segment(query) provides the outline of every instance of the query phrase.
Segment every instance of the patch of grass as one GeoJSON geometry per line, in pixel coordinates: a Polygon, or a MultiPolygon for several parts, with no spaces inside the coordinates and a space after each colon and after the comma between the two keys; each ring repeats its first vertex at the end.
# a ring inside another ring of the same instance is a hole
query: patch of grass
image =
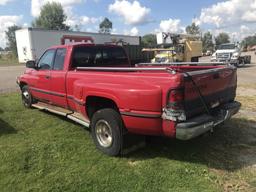
{"type": "Polygon", "coordinates": [[[245,109],[250,110],[256,112],[256,96],[237,96],[236,100],[237,100],[242,103],[242,109],[245,109]]]}
{"type": "Polygon", "coordinates": [[[146,147],[120,158],[114,158],[103,155],[95,147],[88,131],[81,126],[60,117],[34,109],[25,109],[21,104],[19,96],[15,94],[0,95],[0,191],[127,191],[218,191],[251,190],[256,183],[252,178],[256,178],[255,172],[245,171],[255,163],[252,157],[250,161],[239,160],[240,156],[248,150],[256,153],[254,139],[256,132],[250,123],[256,123],[239,117],[230,121],[225,125],[216,130],[212,136],[206,136],[187,142],[155,137],[149,138],[146,147]],[[247,133],[250,133],[250,140],[247,133]]]}
{"type": "Polygon", "coordinates": [[[9,55],[0,55],[0,67],[3,66],[8,66],[19,65],[19,63],[17,57],[16,57],[11,54],[7,54],[9,55]]]}

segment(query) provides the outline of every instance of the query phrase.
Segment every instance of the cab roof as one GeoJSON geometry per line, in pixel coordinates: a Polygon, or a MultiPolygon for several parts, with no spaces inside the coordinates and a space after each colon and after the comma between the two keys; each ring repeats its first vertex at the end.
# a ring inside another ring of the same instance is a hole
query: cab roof
{"type": "Polygon", "coordinates": [[[49,49],[65,48],[77,47],[84,46],[89,46],[87,47],[91,46],[95,46],[110,47],[122,47],[118,45],[108,44],[100,44],[84,43],[71,43],[73,44],[59,45],[51,46],[49,49]]]}

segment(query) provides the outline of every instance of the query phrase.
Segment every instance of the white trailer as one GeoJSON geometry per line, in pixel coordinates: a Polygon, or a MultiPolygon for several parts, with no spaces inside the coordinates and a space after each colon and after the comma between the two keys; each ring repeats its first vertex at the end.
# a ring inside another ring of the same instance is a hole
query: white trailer
{"type": "Polygon", "coordinates": [[[47,48],[55,45],[75,43],[78,42],[85,42],[97,44],[111,44],[140,45],[140,36],[131,36],[123,35],[109,34],[95,33],[85,32],[63,31],[51,30],[47,30],[35,28],[25,28],[16,31],[15,33],[17,45],[18,57],[20,63],[24,63],[29,60],[35,60],[39,58],[47,48]]]}

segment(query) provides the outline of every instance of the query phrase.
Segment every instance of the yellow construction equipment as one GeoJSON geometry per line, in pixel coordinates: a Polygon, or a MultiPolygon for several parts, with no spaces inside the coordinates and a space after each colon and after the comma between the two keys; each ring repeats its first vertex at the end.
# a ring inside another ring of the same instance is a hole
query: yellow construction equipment
{"type": "Polygon", "coordinates": [[[200,57],[202,56],[202,41],[201,41],[199,36],[183,34],[182,34],[161,33],[157,34],[157,43],[162,47],[160,48],[146,48],[141,51],[149,51],[154,52],[155,57],[150,61],[153,63],[159,63],[180,62],[198,62],[200,57]]]}

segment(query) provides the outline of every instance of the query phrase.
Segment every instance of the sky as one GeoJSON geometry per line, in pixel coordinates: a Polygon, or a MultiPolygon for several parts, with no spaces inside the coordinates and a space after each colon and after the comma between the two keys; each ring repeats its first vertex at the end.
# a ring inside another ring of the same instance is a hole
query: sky
{"type": "Polygon", "coordinates": [[[54,1],[61,3],[67,16],[66,24],[70,25],[74,29],[82,31],[97,32],[99,24],[105,17],[109,18],[113,24],[112,33],[118,34],[135,35],[142,35],[150,33],[164,32],[179,33],[184,33],[185,27],[193,22],[199,25],[203,33],[209,31],[216,35],[221,32],[226,32],[230,35],[231,39],[237,41],[247,36],[255,34],[256,28],[256,0],[198,0],[196,1],[182,0],[96,0],[9,0],[0,0],[0,47],[5,47],[6,43],[5,32],[8,27],[15,24],[24,27],[30,27],[33,20],[40,15],[40,9],[45,3],[54,1]]]}

